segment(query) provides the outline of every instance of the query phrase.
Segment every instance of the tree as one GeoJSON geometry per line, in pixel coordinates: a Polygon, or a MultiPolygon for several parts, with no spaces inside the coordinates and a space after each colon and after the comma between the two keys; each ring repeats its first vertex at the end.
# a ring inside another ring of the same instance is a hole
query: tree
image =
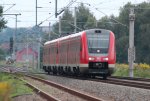
{"type": "Polygon", "coordinates": [[[0,6],[0,32],[3,28],[7,27],[5,26],[6,22],[3,17],[3,8],[4,7],[0,6]]]}
{"type": "Polygon", "coordinates": [[[4,50],[0,49],[0,60],[4,60],[5,56],[5,54],[4,50]]]}
{"type": "Polygon", "coordinates": [[[112,24],[110,23],[112,23],[109,17],[106,16],[102,17],[102,18],[98,20],[98,28],[105,29],[109,29],[109,31],[112,27],[112,24]]]}
{"type": "Polygon", "coordinates": [[[137,50],[138,48],[137,53],[138,51],[137,56],[137,61],[140,62],[145,63],[143,62],[148,63],[150,63],[150,57],[149,59],[150,55],[149,53],[150,51],[150,46],[149,42],[150,38],[150,30],[149,32],[150,24],[148,23],[144,24],[143,23],[140,27],[141,33],[139,34],[141,34],[139,38],[139,43],[137,43],[137,47],[138,45],[137,50]]]}
{"type": "MultiPolygon", "coordinates": [[[[62,31],[61,36],[64,36],[68,34],[69,33],[73,33],[74,28],[73,23],[73,19],[74,19],[71,11],[67,8],[67,10],[66,8],[61,18],[61,27],[62,31]]],[[[52,37],[56,38],[57,36],[58,38],[57,34],[59,35],[58,32],[59,34],[59,22],[58,22],[53,25],[54,33],[53,32],[52,34],[53,36],[52,37]],[[56,33],[57,33],[56,35],[55,32],[56,33]]]]}
{"type": "Polygon", "coordinates": [[[62,33],[66,34],[67,33],[72,33],[74,29],[73,22],[74,19],[72,13],[69,9],[66,9],[63,15],[62,16],[62,30],[63,28],[62,33]]]}
{"type": "Polygon", "coordinates": [[[135,26],[136,24],[135,29],[135,37],[136,53],[136,60],[137,62],[148,63],[150,64],[150,60],[149,56],[150,57],[149,53],[150,49],[149,40],[150,36],[149,32],[150,33],[149,29],[150,25],[150,18],[149,20],[150,13],[150,9],[146,9],[150,7],[150,3],[148,3],[144,2],[136,6],[136,8],[139,8],[135,10],[136,15],[135,26]]]}
{"type": "MultiPolygon", "coordinates": [[[[94,16],[87,7],[84,6],[82,2],[79,7],[78,5],[76,12],[77,24],[77,32],[87,29],[91,28],[95,28],[96,22],[96,20],[94,16]]],[[[75,29],[74,22],[74,18],[71,11],[67,8],[64,12],[61,19],[61,26],[62,32],[61,34],[62,36],[67,35],[74,32],[74,27],[75,29]]],[[[53,29],[55,33],[60,33],[58,32],[59,30],[59,24],[58,22],[53,25],[53,29]]],[[[53,32],[53,39],[57,37],[58,34],[54,34],[53,32]]]]}
{"type": "Polygon", "coordinates": [[[150,7],[150,4],[145,2],[142,3],[137,5],[136,6],[131,4],[132,3],[128,3],[121,8],[120,11],[119,15],[116,19],[120,22],[128,26],[126,27],[118,24],[114,27],[113,31],[115,34],[116,38],[116,42],[117,58],[118,58],[117,61],[118,62],[124,63],[127,62],[127,57],[129,44],[128,38],[129,40],[129,11],[131,7],[134,7],[135,9],[135,35],[134,39],[135,39],[136,55],[136,61],[134,62],[141,62],[150,63],[150,54],[149,56],[150,47],[149,40],[150,36],[149,32],[150,33],[149,29],[150,25],[150,18],[149,20],[150,13],[150,9],[146,9],[150,7]]]}
{"type": "MultiPolygon", "coordinates": [[[[86,8],[82,2],[79,7],[78,6],[76,14],[77,16],[77,27],[78,27],[84,30],[90,28],[94,28],[95,26],[96,20],[92,13],[90,11],[87,7],[86,8]]],[[[78,31],[80,31],[79,28],[78,31]]]]}

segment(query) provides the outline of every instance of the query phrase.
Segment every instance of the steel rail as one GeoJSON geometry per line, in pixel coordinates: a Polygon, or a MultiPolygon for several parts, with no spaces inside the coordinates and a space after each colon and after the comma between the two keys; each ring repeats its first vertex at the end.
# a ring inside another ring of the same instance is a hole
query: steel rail
{"type": "Polygon", "coordinates": [[[150,89],[150,84],[138,82],[129,81],[121,80],[117,79],[119,80],[113,79],[109,79],[107,80],[103,81],[105,80],[94,80],[94,81],[106,83],[112,84],[119,85],[127,86],[136,88],[149,89],[150,89]]]}
{"type": "Polygon", "coordinates": [[[148,78],[135,77],[124,77],[114,76],[110,76],[109,78],[122,79],[126,80],[139,81],[150,82],[150,79],[148,78]]]}
{"type": "Polygon", "coordinates": [[[86,94],[76,90],[69,88],[59,84],[53,83],[55,82],[50,81],[35,77],[28,75],[24,75],[31,78],[45,83],[52,86],[62,90],[71,94],[75,96],[77,96],[81,98],[85,99],[89,101],[106,101],[103,99],[99,98],[86,94]]]}
{"type": "MultiPolygon", "coordinates": [[[[95,78],[95,79],[92,78],[78,77],[67,76],[69,78],[75,79],[86,80],[97,82],[99,82],[111,84],[120,85],[132,87],[136,88],[149,89],[150,89],[150,81],[145,81],[145,79],[137,80],[136,79],[134,80],[130,79],[132,80],[125,79],[123,78],[121,79],[108,77],[107,80],[103,80],[99,78],[95,78]]],[[[66,76],[62,76],[65,77],[66,77],[66,76]]]]}
{"type": "Polygon", "coordinates": [[[19,78],[17,76],[16,79],[17,77],[20,81],[21,80],[26,83],[27,86],[31,87],[34,91],[38,92],[39,95],[45,99],[47,99],[47,101],[62,101],[60,100],[45,92],[37,87],[33,85],[27,81],[19,78]]]}

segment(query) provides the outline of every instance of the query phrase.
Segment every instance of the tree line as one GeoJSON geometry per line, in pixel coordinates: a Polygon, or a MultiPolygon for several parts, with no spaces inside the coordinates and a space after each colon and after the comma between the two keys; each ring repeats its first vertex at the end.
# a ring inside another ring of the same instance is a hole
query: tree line
{"type": "MultiPolygon", "coordinates": [[[[6,27],[5,25],[7,22],[7,20],[6,22],[3,16],[3,8],[4,7],[0,6],[0,31],[1,33],[2,29],[6,27]]],[[[5,52],[0,48],[0,61],[3,57],[4,59],[4,56],[5,52]]]]}

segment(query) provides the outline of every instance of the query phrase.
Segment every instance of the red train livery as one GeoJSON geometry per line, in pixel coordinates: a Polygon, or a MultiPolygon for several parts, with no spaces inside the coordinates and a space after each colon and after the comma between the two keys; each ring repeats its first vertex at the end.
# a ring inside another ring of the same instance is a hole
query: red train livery
{"type": "Polygon", "coordinates": [[[72,74],[77,75],[84,74],[94,76],[101,76],[105,79],[112,74],[113,70],[115,66],[116,59],[115,40],[115,38],[114,33],[108,30],[104,29],[90,29],[77,33],[73,34],[60,38],[50,41],[49,41],[44,44],[43,59],[43,68],[46,72],[56,74],[72,74]]]}

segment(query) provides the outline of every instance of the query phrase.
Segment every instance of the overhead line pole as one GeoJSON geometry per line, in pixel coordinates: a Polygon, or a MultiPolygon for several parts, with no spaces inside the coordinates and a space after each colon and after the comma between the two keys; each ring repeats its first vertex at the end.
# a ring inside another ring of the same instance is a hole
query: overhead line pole
{"type": "MultiPolygon", "coordinates": [[[[38,35],[39,39],[38,48],[38,69],[40,69],[40,44],[41,40],[40,33],[38,35]]],[[[39,28],[39,25],[37,25],[37,8],[41,8],[42,7],[38,7],[37,4],[37,0],[36,0],[35,4],[36,3],[35,7],[36,11],[35,9],[35,13],[36,17],[35,15],[36,22],[35,20],[36,25],[35,23],[36,28],[39,28]]]]}
{"type": "Polygon", "coordinates": [[[36,1],[36,8],[35,6],[36,10],[36,27],[37,25],[37,0],[36,1]]]}
{"type": "Polygon", "coordinates": [[[21,13],[17,14],[2,14],[5,15],[15,15],[16,18],[15,23],[15,31],[13,35],[13,51],[12,58],[15,59],[16,59],[15,53],[16,45],[16,40],[17,28],[17,16],[22,14],[19,14],[21,13]]]}
{"type": "Polygon", "coordinates": [[[55,0],[55,16],[57,19],[57,0],[55,0]]]}
{"type": "Polygon", "coordinates": [[[131,8],[130,10],[129,19],[130,23],[129,24],[129,42],[128,55],[129,69],[129,76],[132,77],[134,76],[134,71],[133,73],[134,65],[135,57],[135,53],[134,38],[134,21],[135,19],[134,8],[131,8]]]}
{"type": "Polygon", "coordinates": [[[62,34],[61,29],[61,16],[59,16],[59,34],[61,35],[62,34]]]}
{"type": "Polygon", "coordinates": [[[76,10],[77,8],[75,6],[74,11],[74,24],[75,28],[74,29],[74,33],[76,33],[77,21],[76,10]]]}
{"type": "Polygon", "coordinates": [[[49,41],[51,38],[51,34],[50,36],[51,32],[51,23],[49,21],[49,41]]]}
{"type": "Polygon", "coordinates": [[[73,4],[73,3],[77,1],[77,0],[74,1],[72,0],[68,5],[58,12],[57,11],[57,0],[55,0],[55,15],[56,19],[58,15],[59,15],[64,11],[66,11],[64,10],[73,4]]]}

